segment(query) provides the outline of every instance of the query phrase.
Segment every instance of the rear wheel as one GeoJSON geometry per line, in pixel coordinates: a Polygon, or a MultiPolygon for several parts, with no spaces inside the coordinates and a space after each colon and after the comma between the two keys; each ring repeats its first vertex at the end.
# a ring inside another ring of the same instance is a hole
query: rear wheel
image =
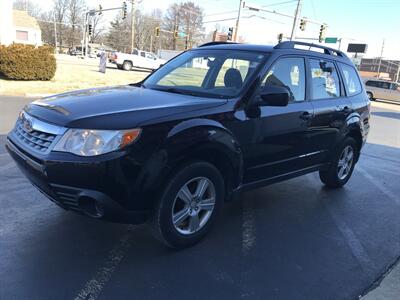
{"type": "Polygon", "coordinates": [[[164,190],[156,207],[151,223],[153,232],[158,239],[171,248],[183,248],[194,244],[201,240],[210,229],[222,205],[224,197],[224,181],[219,171],[211,164],[204,162],[195,162],[186,166],[175,173],[169,181],[164,190]]]}
{"type": "Polygon", "coordinates": [[[340,187],[346,184],[350,178],[352,174],[355,164],[358,153],[357,145],[354,139],[350,137],[347,137],[342,144],[338,149],[333,157],[329,170],[319,171],[320,178],[323,183],[329,187],[336,188],[340,187]]]}
{"type": "Polygon", "coordinates": [[[374,101],[376,99],[373,98],[373,94],[371,92],[367,92],[368,97],[370,101],[374,101]]]}
{"type": "Polygon", "coordinates": [[[129,71],[132,70],[133,67],[131,62],[129,61],[125,61],[122,66],[122,67],[125,71],[129,71]]]}

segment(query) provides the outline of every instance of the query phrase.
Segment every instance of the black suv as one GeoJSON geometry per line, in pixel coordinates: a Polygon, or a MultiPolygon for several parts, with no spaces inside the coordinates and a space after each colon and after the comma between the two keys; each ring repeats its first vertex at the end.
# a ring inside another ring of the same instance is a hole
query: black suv
{"type": "Polygon", "coordinates": [[[62,94],[35,101],[24,108],[7,140],[6,147],[23,172],[41,192],[61,207],[93,217],[128,223],[150,223],[157,237],[170,246],[178,248],[193,244],[203,237],[210,228],[224,202],[240,192],[317,171],[323,183],[330,187],[342,187],[349,179],[367,136],[369,127],[369,101],[356,69],[344,53],[330,48],[299,42],[282,42],[274,47],[257,45],[225,43],[210,43],[183,53],[173,59],[139,83],[123,86],[91,89],[62,94]]]}

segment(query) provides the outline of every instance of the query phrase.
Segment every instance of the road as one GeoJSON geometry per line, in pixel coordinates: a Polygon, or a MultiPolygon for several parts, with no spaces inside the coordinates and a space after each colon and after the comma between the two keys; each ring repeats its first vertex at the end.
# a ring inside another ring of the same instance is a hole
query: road
{"type": "Polygon", "coordinates": [[[334,300],[355,299],[370,288],[400,257],[400,187],[398,183],[400,172],[400,105],[374,103],[372,110],[372,127],[368,142],[353,176],[345,188],[334,190],[324,188],[315,173],[246,193],[237,201],[226,205],[221,216],[211,233],[197,246],[181,251],[173,251],[165,248],[152,238],[145,227],[106,223],[79,216],[62,210],[36,191],[21,174],[4,150],[5,131],[11,127],[18,110],[27,100],[1,98],[0,174],[0,299],[246,299],[330,299],[334,300]],[[13,107],[4,109],[4,102],[13,107]],[[6,120],[4,112],[10,115],[6,120]]]}

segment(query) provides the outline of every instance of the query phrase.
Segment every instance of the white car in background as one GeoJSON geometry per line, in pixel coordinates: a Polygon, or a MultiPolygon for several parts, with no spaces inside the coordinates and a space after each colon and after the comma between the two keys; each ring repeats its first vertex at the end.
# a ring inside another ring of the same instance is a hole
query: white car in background
{"type": "Polygon", "coordinates": [[[370,100],[381,99],[383,100],[396,101],[400,103],[400,85],[399,83],[381,80],[375,79],[369,79],[365,81],[365,85],[366,91],[370,100]]]}
{"type": "Polygon", "coordinates": [[[134,49],[131,54],[128,54],[119,52],[115,52],[110,55],[109,61],[117,65],[118,69],[122,69],[128,71],[132,70],[134,68],[148,69],[153,70],[158,69],[161,65],[165,63],[166,61],[159,58],[153,53],[134,49]]]}

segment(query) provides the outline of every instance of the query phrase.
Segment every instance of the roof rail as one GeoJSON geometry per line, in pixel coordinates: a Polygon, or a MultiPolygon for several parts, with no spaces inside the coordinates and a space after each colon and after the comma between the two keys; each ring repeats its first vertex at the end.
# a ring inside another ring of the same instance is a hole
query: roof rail
{"type": "Polygon", "coordinates": [[[304,42],[296,41],[284,41],[274,46],[274,49],[294,49],[296,45],[307,46],[309,46],[309,50],[312,48],[318,48],[323,49],[325,54],[329,55],[333,55],[335,54],[338,56],[342,57],[347,58],[346,54],[339,50],[324,46],[316,44],[304,42]]]}
{"type": "Polygon", "coordinates": [[[214,45],[229,44],[239,44],[235,42],[231,42],[217,41],[213,41],[215,42],[210,42],[203,44],[197,47],[213,46],[214,45]]]}

